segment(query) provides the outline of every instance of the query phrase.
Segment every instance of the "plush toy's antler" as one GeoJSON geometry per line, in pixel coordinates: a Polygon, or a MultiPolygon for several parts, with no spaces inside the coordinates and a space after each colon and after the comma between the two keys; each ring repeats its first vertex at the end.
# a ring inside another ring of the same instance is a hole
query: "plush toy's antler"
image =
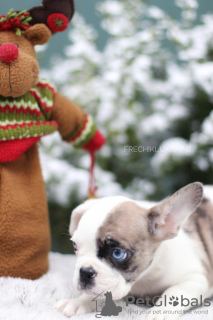
{"type": "Polygon", "coordinates": [[[29,23],[32,25],[39,23],[43,23],[47,25],[52,32],[52,33],[64,31],[68,26],[69,22],[72,18],[74,13],[74,0],[43,0],[42,2],[43,6],[41,6],[33,7],[32,9],[28,10],[32,19],[33,20],[29,23]]]}

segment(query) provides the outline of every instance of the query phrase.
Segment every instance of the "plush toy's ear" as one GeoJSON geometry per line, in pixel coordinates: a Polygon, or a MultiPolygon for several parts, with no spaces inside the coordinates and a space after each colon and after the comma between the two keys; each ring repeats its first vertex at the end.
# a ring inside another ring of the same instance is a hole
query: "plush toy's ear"
{"type": "Polygon", "coordinates": [[[90,199],[85,202],[77,207],[72,213],[71,218],[70,225],[69,229],[70,235],[74,235],[73,234],[77,228],[80,221],[85,212],[97,201],[99,200],[97,199],[90,199]]]}
{"type": "Polygon", "coordinates": [[[196,209],[200,203],[202,199],[203,195],[203,187],[201,183],[196,182],[186,186],[178,191],[170,197],[159,204],[149,209],[148,216],[148,227],[149,231],[156,239],[163,240],[172,238],[177,236],[179,230],[181,226],[185,223],[188,218],[196,209]]]}
{"type": "Polygon", "coordinates": [[[45,24],[35,24],[35,25],[27,29],[24,34],[24,37],[30,41],[33,45],[42,45],[48,42],[50,39],[52,35],[51,32],[45,24]]]}

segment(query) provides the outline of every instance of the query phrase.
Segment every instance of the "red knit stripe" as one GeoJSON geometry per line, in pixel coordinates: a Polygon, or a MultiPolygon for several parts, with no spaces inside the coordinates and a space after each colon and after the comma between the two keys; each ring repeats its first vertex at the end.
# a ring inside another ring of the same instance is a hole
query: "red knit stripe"
{"type": "Polygon", "coordinates": [[[0,129],[2,129],[6,130],[10,128],[15,129],[18,127],[23,128],[27,126],[32,127],[34,125],[38,126],[43,125],[52,125],[56,127],[57,128],[58,128],[57,123],[54,121],[41,121],[37,122],[32,122],[20,124],[16,124],[12,125],[9,124],[5,126],[0,126],[0,129]]]}
{"type": "Polygon", "coordinates": [[[39,102],[40,106],[43,107],[45,112],[48,112],[52,110],[52,107],[48,107],[45,102],[43,102],[40,96],[35,92],[30,90],[29,93],[35,97],[39,102]]]}
{"type": "Polygon", "coordinates": [[[36,85],[36,87],[41,87],[43,89],[47,88],[54,93],[57,91],[47,83],[38,82],[36,85]]]}
{"type": "Polygon", "coordinates": [[[83,123],[83,126],[82,127],[77,134],[73,137],[72,138],[72,139],[66,141],[71,142],[75,140],[80,137],[82,133],[85,129],[88,122],[88,115],[86,115],[86,117],[83,123]]]}
{"type": "Polygon", "coordinates": [[[43,115],[42,112],[35,109],[36,110],[31,110],[30,107],[24,108],[22,105],[19,109],[16,105],[13,105],[12,107],[9,105],[4,106],[6,107],[0,107],[0,112],[3,113],[7,111],[10,111],[8,112],[12,113],[16,112],[17,114],[22,113],[24,114],[29,113],[31,115],[37,114],[36,115],[38,116],[43,115]]]}
{"type": "Polygon", "coordinates": [[[33,145],[41,139],[41,137],[30,137],[32,138],[18,139],[11,140],[5,141],[0,141],[0,151],[1,149],[0,158],[0,162],[5,162],[14,161],[18,159],[21,155],[33,145]]]}

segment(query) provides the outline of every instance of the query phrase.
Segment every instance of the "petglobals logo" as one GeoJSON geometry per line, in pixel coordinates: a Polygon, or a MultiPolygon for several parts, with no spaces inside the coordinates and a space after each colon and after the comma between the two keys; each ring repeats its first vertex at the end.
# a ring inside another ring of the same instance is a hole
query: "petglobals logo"
{"type": "Polygon", "coordinates": [[[188,299],[182,295],[180,296],[182,297],[177,297],[173,296],[169,297],[165,296],[155,296],[151,298],[151,297],[140,298],[136,298],[133,296],[126,296],[125,298],[126,306],[128,306],[132,304],[136,304],[138,306],[152,307],[153,305],[156,307],[168,306],[177,307],[177,306],[184,307],[188,307],[190,306],[192,308],[201,306],[208,307],[212,304],[211,303],[209,299],[204,299],[201,295],[199,299],[195,298],[188,299]]]}
{"type": "Polygon", "coordinates": [[[103,316],[118,316],[121,311],[122,311],[122,307],[116,305],[112,298],[112,293],[110,292],[106,292],[106,293],[102,292],[102,293],[95,297],[92,301],[94,301],[96,304],[96,309],[97,315],[96,313],[96,318],[100,318],[103,316]],[[99,300],[98,297],[103,294],[103,293],[106,298],[105,300],[99,300]]]}

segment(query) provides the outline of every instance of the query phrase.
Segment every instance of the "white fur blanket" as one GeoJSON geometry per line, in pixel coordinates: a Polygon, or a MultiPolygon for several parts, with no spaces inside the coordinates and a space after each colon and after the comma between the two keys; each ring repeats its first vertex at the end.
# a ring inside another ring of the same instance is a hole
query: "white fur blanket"
{"type": "MultiPolygon", "coordinates": [[[[50,268],[49,272],[39,279],[34,281],[28,280],[8,278],[0,278],[0,320],[66,320],[66,318],[53,308],[54,302],[60,299],[75,297],[76,295],[72,286],[72,277],[75,261],[75,256],[69,255],[64,255],[57,253],[50,253],[50,268]]],[[[110,317],[110,319],[121,320],[119,319],[136,320],[143,319],[143,316],[141,312],[147,310],[134,305],[126,307],[124,302],[117,303],[115,304],[122,306],[123,309],[119,316],[114,317],[110,317]]],[[[201,314],[195,314],[194,311],[190,314],[186,314],[181,318],[184,320],[198,320],[213,319],[213,301],[211,306],[205,309],[197,309],[196,311],[200,310],[201,314]],[[209,312],[206,314],[203,312],[209,312]]],[[[81,316],[76,316],[71,319],[75,320],[79,320],[86,319],[84,320],[97,319],[94,313],[81,316]]]]}

